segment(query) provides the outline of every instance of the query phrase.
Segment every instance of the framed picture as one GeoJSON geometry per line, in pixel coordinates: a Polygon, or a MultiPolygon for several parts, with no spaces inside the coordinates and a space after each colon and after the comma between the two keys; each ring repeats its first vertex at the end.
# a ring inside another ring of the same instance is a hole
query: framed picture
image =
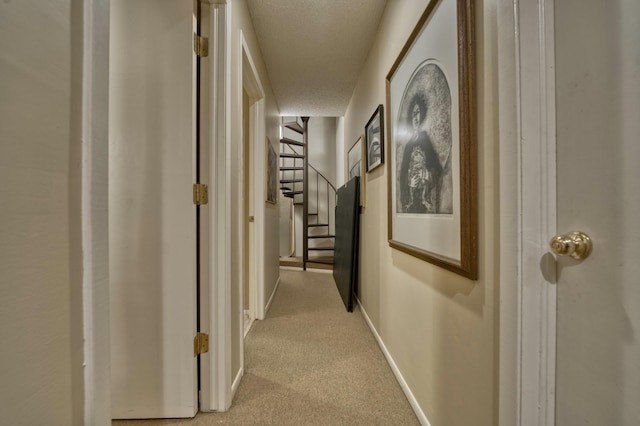
{"type": "Polygon", "coordinates": [[[266,184],[266,201],[272,204],[276,204],[278,199],[278,179],[277,175],[278,169],[277,165],[278,159],[276,152],[268,138],[266,138],[267,153],[266,154],[266,171],[267,175],[266,184]]]}
{"type": "Polygon", "coordinates": [[[365,201],[364,168],[364,163],[362,160],[364,152],[364,135],[360,135],[359,137],[349,150],[348,155],[348,180],[356,176],[360,176],[361,189],[360,194],[360,203],[363,208],[365,205],[365,201]]]}
{"type": "Polygon", "coordinates": [[[429,3],[387,76],[388,172],[388,230],[389,246],[471,279],[477,279],[477,162],[474,42],[474,0],[437,0],[429,3]]]}
{"type": "Polygon", "coordinates": [[[370,172],[377,167],[384,163],[384,109],[382,104],[380,104],[369,120],[365,127],[366,155],[366,165],[367,172],[370,172]]]}

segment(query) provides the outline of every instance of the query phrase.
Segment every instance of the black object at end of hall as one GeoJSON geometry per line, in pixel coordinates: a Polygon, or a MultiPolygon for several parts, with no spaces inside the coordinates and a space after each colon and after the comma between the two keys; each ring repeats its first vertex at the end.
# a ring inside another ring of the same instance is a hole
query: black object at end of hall
{"type": "Polygon", "coordinates": [[[359,248],[359,222],[360,186],[359,177],[355,177],[337,190],[335,234],[335,243],[333,275],[338,290],[348,312],[353,312],[354,294],[358,280],[359,248]]]}

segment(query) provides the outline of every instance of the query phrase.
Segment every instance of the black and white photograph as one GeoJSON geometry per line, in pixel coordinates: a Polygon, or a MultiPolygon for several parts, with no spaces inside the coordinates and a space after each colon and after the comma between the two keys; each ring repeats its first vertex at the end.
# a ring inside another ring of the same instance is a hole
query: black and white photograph
{"type": "Polygon", "coordinates": [[[273,147],[268,138],[266,139],[267,151],[267,164],[266,195],[267,193],[266,201],[269,203],[276,204],[278,197],[278,182],[277,173],[278,169],[277,165],[278,161],[278,157],[273,147]]]}
{"type": "Polygon", "coordinates": [[[393,248],[471,279],[477,278],[477,147],[475,123],[476,106],[475,102],[474,36],[473,17],[469,15],[475,0],[436,0],[429,3],[386,77],[387,90],[386,115],[387,136],[388,208],[389,244],[393,248]]]}
{"type": "Polygon", "coordinates": [[[350,179],[356,176],[361,176],[362,162],[362,154],[361,139],[358,139],[354,144],[349,151],[348,156],[348,175],[350,179]]]}
{"type": "Polygon", "coordinates": [[[428,60],[419,65],[408,84],[401,103],[395,128],[396,140],[396,211],[400,213],[423,214],[453,214],[452,168],[451,161],[451,94],[447,79],[441,67],[434,60],[428,60]]]}
{"type": "Polygon", "coordinates": [[[365,185],[364,172],[365,162],[363,161],[364,149],[364,135],[360,135],[356,141],[349,150],[347,155],[348,173],[348,178],[349,180],[356,176],[360,176],[360,204],[363,208],[365,205],[365,185]]]}
{"type": "Polygon", "coordinates": [[[380,104],[375,111],[365,127],[366,157],[366,165],[367,172],[371,172],[376,168],[384,163],[384,109],[382,104],[380,104]]]}

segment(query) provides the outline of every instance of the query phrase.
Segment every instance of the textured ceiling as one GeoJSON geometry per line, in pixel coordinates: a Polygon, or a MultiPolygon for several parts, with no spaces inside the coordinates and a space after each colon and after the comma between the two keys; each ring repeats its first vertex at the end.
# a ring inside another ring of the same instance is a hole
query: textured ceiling
{"type": "Polygon", "coordinates": [[[313,116],[341,116],[345,113],[359,73],[368,54],[387,0],[248,0],[248,5],[274,93],[282,115],[313,116]]]}

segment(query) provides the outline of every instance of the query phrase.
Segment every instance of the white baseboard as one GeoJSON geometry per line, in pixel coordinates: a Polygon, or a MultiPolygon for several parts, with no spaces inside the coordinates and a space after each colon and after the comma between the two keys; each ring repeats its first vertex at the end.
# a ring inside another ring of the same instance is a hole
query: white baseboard
{"type": "Polygon", "coordinates": [[[333,270],[327,269],[321,269],[311,268],[307,268],[308,273],[309,272],[320,273],[333,274],[333,270]]]}
{"type": "MultiPolygon", "coordinates": [[[[333,269],[326,269],[312,268],[308,267],[307,270],[308,272],[333,274],[333,269]]],[[[280,269],[283,270],[296,271],[300,272],[304,271],[302,267],[284,266],[280,266],[280,269]]]]}
{"type": "Polygon", "coordinates": [[[241,368],[238,372],[238,373],[232,384],[231,391],[231,400],[233,400],[235,396],[239,386],[244,373],[244,368],[241,368]]]}
{"type": "Polygon", "coordinates": [[[363,317],[369,327],[385,357],[408,400],[421,425],[426,426],[431,426],[431,425],[421,408],[401,373],[391,355],[387,349],[381,337],[378,333],[358,298],[356,299],[363,317]]]}
{"type": "Polygon", "coordinates": [[[264,311],[265,317],[265,318],[272,303],[281,281],[280,277],[279,276],[273,291],[267,303],[264,311]]]}
{"type": "Polygon", "coordinates": [[[298,271],[303,271],[302,267],[284,266],[280,266],[280,270],[298,271]]]}

